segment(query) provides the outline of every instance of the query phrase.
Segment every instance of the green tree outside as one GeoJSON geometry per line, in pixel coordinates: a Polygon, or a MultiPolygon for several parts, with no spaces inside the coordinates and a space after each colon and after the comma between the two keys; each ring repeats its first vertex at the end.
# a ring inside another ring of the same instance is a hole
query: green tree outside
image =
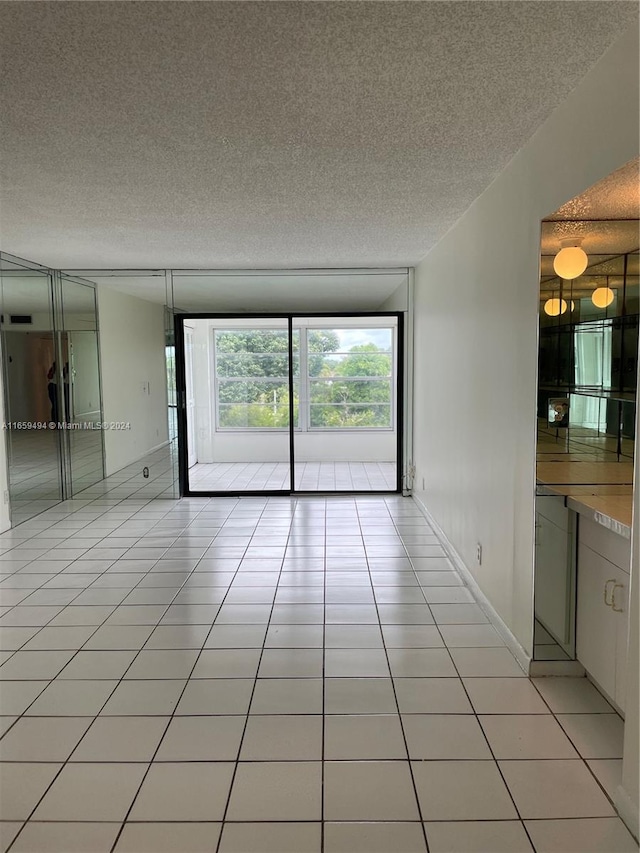
{"type": "MultiPolygon", "coordinates": [[[[310,381],[310,427],[317,428],[391,427],[391,389],[392,355],[372,343],[353,346],[345,353],[340,353],[340,338],[334,330],[309,330],[307,336],[307,358],[310,381]]],[[[219,426],[229,428],[287,428],[289,424],[288,342],[286,330],[216,331],[216,365],[218,381],[219,426]]],[[[294,377],[299,380],[299,333],[295,333],[293,342],[294,360],[294,377]]],[[[298,425],[298,397],[296,389],[294,400],[294,425],[298,425]]]]}

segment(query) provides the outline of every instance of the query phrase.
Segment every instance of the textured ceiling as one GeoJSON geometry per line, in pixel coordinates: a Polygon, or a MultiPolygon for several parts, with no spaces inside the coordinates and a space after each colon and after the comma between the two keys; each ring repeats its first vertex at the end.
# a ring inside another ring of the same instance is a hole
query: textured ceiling
{"type": "Polygon", "coordinates": [[[557,222],[542,222],[541,253],[544,256],[555,256],[562,247],[562,241],[572,239],[579,243],[588,255],[616,255],[636,250],[639,245],[639,223],[637,219],[618,221],[614,220],[592,221],[581,221],[577,220],[557,222]]]}
{"type": "Polygon", "coordinates": [[[635,158],[560,207],[555,213],[545,218],[545,221],[561,222],[566,221],[623,220],[636,220],[640,219],[640,158],[635,158]]]}
{"type": "Polygon", "coordinates": [[[515,2],[33,2],[0,2],[2,38],[0,249],[56,267],[326,267],[408,265],[418,261],[462,214],[620,34],[637,23],[637,3],[611,0],[515,2]]]}

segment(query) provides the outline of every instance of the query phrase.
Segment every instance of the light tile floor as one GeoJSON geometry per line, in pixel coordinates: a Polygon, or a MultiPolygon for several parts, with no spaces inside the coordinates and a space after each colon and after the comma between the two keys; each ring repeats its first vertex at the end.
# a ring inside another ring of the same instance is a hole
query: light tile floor
{"type": "Polygon", "coordinates": [[[0,537],[0,805],[0,850],[27,853],[197,853],[519,853],[628,853],[638,849],[609,801],[620,772],[622,722],[587,679],[527,679],[452,567],[431,529],[410,499],[393,498],[121,500],[112,497],[64,503],[0,537]]]}
{"type": "MultiPolygon", "coordinates": [[[[313,462],[295,461],[295,489],[302,492],[369,491],[393,491],[397,490],[396,467],[395,462],[313,462]]],[[[195,492],[289,491],[291,487],[289,462],[264,462],[236,463],[196,463],[189,471],[189,487],[195,492]]]]}

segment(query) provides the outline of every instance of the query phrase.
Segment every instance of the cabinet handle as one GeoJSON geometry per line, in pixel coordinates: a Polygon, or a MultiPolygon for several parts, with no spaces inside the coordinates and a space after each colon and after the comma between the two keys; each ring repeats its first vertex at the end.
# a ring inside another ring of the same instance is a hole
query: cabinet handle
{"type": "Polygon", "coordinates": [[[615,592],[617,588],[625,589],[623,584],[616,583],[613,587],[611,597],[611,603],[612,609],[616,612],[623,612],[623,607],[616,607],[615,596],[615,592]]]}
{"type": "Polygon", "coordinates": [[[613,604],[613,595],[611,595],[611,601],[607,600],[607,596],[609,584],[616,584],[616,579],[614,578],[606,581],[603,592],[603,597],[605,605],[611,607],[613,604]]]}

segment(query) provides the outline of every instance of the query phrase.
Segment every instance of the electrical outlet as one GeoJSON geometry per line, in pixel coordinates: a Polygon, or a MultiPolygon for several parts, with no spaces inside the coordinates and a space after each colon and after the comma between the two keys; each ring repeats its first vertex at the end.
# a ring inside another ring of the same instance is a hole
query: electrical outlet
{"type": "Polygon", "coordinates": [[[145,466],[143,469],[143,477],[145,478],[149,478],[149,468],[145,466]]]}
{"type": "Polygon", "coordinates": [[[476,550],[476,561],[478,565],[482,565],[482,547],[481,543],[477,543],[476,550]]]}

